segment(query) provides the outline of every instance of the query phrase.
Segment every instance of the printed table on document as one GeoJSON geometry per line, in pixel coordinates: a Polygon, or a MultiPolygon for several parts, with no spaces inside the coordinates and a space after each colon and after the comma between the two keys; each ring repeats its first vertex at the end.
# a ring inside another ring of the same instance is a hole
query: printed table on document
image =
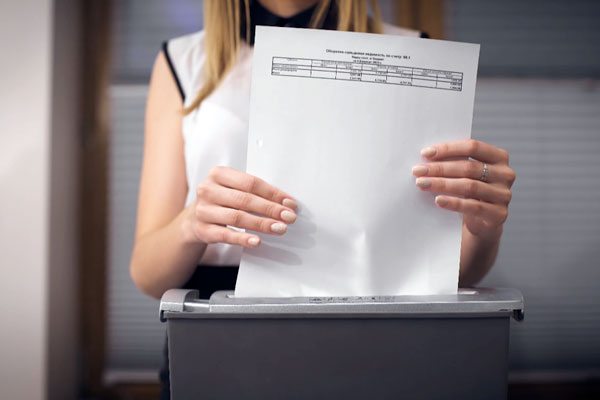
{"type": "Polygon", "coordinates": [[[284,57],[272,57],[271,75],[312,78],[368,82],[440,89],[458,91],[462,91],[463,72],[461,72],[422,68],[380,64],[376,63],[350,62],[341,61],[284,57]]]}

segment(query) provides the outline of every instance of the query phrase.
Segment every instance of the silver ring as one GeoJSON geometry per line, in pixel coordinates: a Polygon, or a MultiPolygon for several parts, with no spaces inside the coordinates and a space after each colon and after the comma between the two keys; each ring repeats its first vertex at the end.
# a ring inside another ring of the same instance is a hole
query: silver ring
{"type": "Polygon", "coordinates": [[[483,163],[483,169],[482,174],[480,178],[481,181],[486,182],[487,182],[488,174],[488,167],[486,163],[483,163]]]}

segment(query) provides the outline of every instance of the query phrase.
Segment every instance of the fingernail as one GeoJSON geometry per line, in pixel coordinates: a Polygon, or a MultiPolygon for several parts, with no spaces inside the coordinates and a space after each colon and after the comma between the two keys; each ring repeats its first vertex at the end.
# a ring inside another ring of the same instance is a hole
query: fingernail
{"type": "Polygon", "coordinates": [[[281,212],[280,216],[282,220],[289,223],[293,223],[296,219],[296,214],[290,211],[286,210],[285,210],[281,212]]]}
{"type": "Polygon", "coordinates": [[[413,175],[418,176],[426,175],[428,172],[428,168],[425,166],[414,166],[412,169],[412,171],[413,175]]]}
{"type": "Polygon", "coordinates": [[[248,244],[252,246],[256,246],[260,243],[260,239],[257,237],[250,237],[248,240],[248,244]]]}
{"type": "Polygon", "coordinates": [[[431,185],[431,180],[427,178],[417,178],[416,180],[416,184],[418,187],[425,188],[429,188],[431,185]]]}
{"type": "Polygon", "coordinates": [[[438,196],[436,196],[435,201],[435,202],[438,206],[443,207],[447,205],[448,204],[448,200],[446,198],[438,196]]]}
{"type": "Polygon", "coordinates": [[[434,147],[425,147],[420,151],[421,156],[429,158],[435,155],[437,151],[434,147]]]}
{"type": "Polygon", "coordinates": [[[295,210],[296,208],[297,210],[297,204],[294,200],[287,198],[285,198],[282,202],[282,204],[283,206],[291,208],[295,210]]]}
{"type": "Polygon", "coordinates": [[[275,223],[273,223],[270,228],[271,228],[271,231],[277,233],[283,233],[286,231],[287,227],[287,225],[279,222],[275,223]]]}

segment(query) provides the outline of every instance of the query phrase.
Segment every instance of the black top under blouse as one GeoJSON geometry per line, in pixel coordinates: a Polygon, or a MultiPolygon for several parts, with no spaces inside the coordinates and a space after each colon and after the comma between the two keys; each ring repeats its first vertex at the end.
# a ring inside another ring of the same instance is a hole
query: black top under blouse
{"type": "MultiPolygon", "coordinates": [[[[281,17],[271,12],[263,6],[256,0],[251,0],[249,5],[250,17],[250,37],[249,44],[254,45],[255,29],[257,25],[283,27],[308,28],[313,12],[316,10],[317,4],[290,17],[281,17]]],[[[321,29],[335,30],[337,25],[337,13],[334,6],[334,2],[332,1],[321,29]]],[[[239,3],[242,5],[241,22],[242,22],[240,34],[242,39],[246,40],[246,26],[245,9],[242,2],[239,3]]]]}
{"type": "MultiPolygon", "coordinates": [[[[256,0],[251,0],[249,5],[250,15],[250,37],[249,44],[253,46],[255,35],[255,27],[258,25],[284,27],[308,28],[313,13],[316,9],[317,5],[311,7],[290,17],[281,17],[271,12],[263,6],[256,0]]],[[[320,29],[336,30],[337,26],[337,11],[334,0],[332,1],[324,21],[320,29]]],[[[240,32],[242,39],[246,40],[246,28],[245,9],[242,2],[239,2],[242,6],[241,21],[242,23],[240,32]]],[[[420,38],[429,38],[428,33],[422,32],[420,38]]]]}

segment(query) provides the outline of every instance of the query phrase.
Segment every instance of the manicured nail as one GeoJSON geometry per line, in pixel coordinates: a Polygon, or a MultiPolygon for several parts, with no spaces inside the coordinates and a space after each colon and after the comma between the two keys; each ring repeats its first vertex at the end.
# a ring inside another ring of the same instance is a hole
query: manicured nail
{"type": "Polygon", "coordinates": [[[427,188],[431,187],[431,180],[427,178],[417,178],[416,181],[416,185],[419,187],[423,188],[427,188]]]}
{"type": "Polygon", "coordinates": [[[436,196],[435,201],[435,202],[438,206],[443,207],[447,205],[448,204],[448,200],[445,198],[440,196],[436,196]]]}
{"type": "Polygon", "coordinates": [[[282,205],[286,207],[288,207],[295,210],[298,207],[296,202],[294,200],[287,198],[286,198],[282,201],[282,205]]]}
{"type": "Polygon", "coordinates": [[[427,158],[431,157],[435,155],[437,151],[434,147],[426,147],[422,149],[420,153],[421,155],[422,156],[427,158]]]}
{"type": "Polygon", "coordinates": [[[248,244],[252,246],[256,246],[260,243],[260,239],[257,237],[250,237],[248,240],[248,244]]]}
{"type": "Polygon", "coordinates": [[[275,223],[273,223],[270,228],[271,228],[271,231],[277,233],[283,233],[286,231],[287,227],[287,225],[279,222],[275,223]]]}
{"type": "Polygon", "coordinates": [[[421,165],[417,166],[413,166],[412,171],[413,175],[418,176],[422,176],[427,174],[428,173],[428,169],[426,166],[422,166],[421,165]]]}
{"type": "Polygon", "coordinates": [[[281,212],[280,216],[282,220],[288,223],[293,223],[296,219],[296,214],[290,211],[286,210],[285,210],[281,212]]]}

